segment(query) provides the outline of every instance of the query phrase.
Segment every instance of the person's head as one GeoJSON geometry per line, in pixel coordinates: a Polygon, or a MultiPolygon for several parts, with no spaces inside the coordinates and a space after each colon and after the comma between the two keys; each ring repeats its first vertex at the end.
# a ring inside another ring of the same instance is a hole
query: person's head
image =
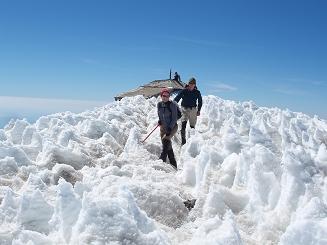
{"type": "Polygon", "coordinates": [[[175,71],[175,75],[178,75],[177,71],[176,73],[175,71]]]}
{"type": "Polygon", "coordinates": [[[170,96],[170,92],[169,89],[165,88],[163,88],[160,93],[161,98],[163,102],[167,102],[168,101],[170,96]]]}
{"type": "Polygon", "coordinates": [[[188,84],[188,88],[191,90],[193,90],[195,88],[196,84],[196,79],[193,77],[192,76],[189,80],[188,84]]]}

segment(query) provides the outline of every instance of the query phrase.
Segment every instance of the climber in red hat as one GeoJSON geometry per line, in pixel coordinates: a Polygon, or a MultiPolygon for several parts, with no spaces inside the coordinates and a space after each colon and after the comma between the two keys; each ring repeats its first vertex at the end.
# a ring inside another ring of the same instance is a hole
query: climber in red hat
{"type": "Polygon", "coordinates": [[[175,158],[171,140],[177,131],[178,127],[177,124],[178,104],[170,100],[170,92],[168,88],[163,88],[160,93],[161,101],[157,105],[158,114],[159,120],[158,122],[160,126],[160,135],[162,143],[162,152],[160,157],[165,163],[168,155],[169,161],[172,166],[177,169],[177,164],[175,158]]]}

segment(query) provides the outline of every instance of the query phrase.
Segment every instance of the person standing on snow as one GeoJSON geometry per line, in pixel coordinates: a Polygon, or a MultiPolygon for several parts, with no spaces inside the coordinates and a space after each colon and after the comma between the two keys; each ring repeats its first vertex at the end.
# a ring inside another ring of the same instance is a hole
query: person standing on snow
{"type": "Polygon", "coordinates": [[[175,71],[174,80],[177,82],[181,82],[180,75],[176,72],[175,71]]]}
{"type": "Polygon", "coordinates": [[[177,164],[175,158],[171,140],[176,133],[178,128],[177,123],[177,109],[178,105],[174,102],[170,100],[170,92],[167,88],[163,88],[160,93],[161,99],[162,101],[157,103],[157,108],[159,120],[158,123],[160,126],[160,135],[162,143],[162,152],[159,158],[166,162],[167,155],[171,165],[177,169],[177,164]]]}
{"type": "Polygon", "coordinates": [[[178,103],[181,98],[182,100],[181,104],[182,106],[182,123],[181,134],[182,144],[183,146],[186,142],[185,133],[187,122],[188,120],[191,128],[195,128],[196,122],[197,122],[197,118],[200,114],[201,109],[202,105],[202,97],[200,91],[197,89],[196,84],[196,80],[193,76],[189,81],[188,85],[176,96],[174,100],[178,103]]]}

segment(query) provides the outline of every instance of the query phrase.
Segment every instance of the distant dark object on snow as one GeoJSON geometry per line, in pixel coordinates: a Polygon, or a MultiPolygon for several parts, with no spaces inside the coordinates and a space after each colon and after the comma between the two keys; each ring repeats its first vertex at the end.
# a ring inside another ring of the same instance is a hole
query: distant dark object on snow
{"type": "Polygon", "coordinates": [[[185,206],[189,211],[193,208],[194,208],[196,200],[197,199],[190,199],[192,200],[188,200],[183,202],[185,206]]]}
{"type": "Polygon", "coordinates": [[[176,72],[175,71],[174,80],[176,80],[174,81],[181,82],[181,80],[180,75],[176,72]]]}

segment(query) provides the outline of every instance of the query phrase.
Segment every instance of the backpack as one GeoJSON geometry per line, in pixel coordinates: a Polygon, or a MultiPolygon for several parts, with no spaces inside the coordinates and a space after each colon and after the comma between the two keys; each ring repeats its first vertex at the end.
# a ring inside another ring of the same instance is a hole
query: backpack
{"type": "MultiPolygon", "coordinates": [[[[182,117],[182,113],[180,108],[178,104],[175,102],[171,101],[170,100],[167,108],[170,112],[171,113],[172,112],[170,107],[170,103],[174,103],[176,105],[177,109],[177,120],[178,120],[182,117]]],[[[162,105],[161,103],[160,105],[162,105]]]]}

